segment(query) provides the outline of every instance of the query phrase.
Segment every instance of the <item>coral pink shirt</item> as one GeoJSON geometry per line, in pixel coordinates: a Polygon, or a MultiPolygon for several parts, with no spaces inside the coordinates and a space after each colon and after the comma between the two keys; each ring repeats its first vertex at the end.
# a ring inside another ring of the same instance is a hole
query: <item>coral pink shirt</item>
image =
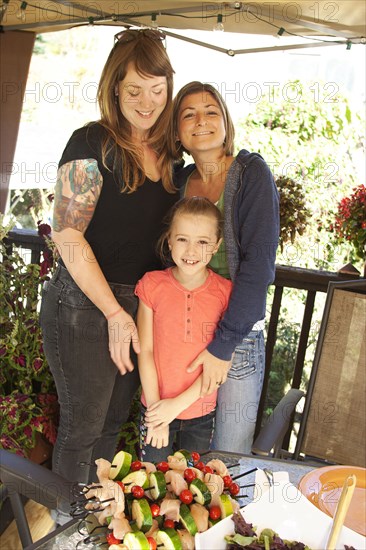
{"type": "MultiPolygon", "coordinates": [[[[203,285],[193,290],[188,290],[177,281],[170,268],[163,271],[155,271],[146,273],[138,283],[135,292],[145,305],[153,310],[153,330],[154,360],[157,371],[160,395],[161,399],[174,397],[181,394],[185,390],[201,375],[202,367],[191,373],[187,373],[186,369],[199,353],[204,350],[213,338],[216,326],[227,307],[233,283],[210,270],[207,278],[203,285]]],[[[217,392],[199,399],[179,415],[178,419],[189,419],[203,416],[215,409],[217,392]]],[[[142,401],[146,406],[146,402],[142,394],[142,401]]]]}

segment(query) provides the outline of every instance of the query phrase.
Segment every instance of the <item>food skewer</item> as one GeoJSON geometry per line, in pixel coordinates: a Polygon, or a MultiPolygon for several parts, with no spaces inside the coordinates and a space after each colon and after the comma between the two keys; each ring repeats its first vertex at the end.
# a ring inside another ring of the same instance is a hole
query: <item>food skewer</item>
{"type": "Polygon", "coordinates": [[[233,468],[241,465],[239,464],[241,463],[236,463],[234,464],[229,465],[225,466],[227,467],[227,469],[233,468]]]}
{"type": "Polygon", "coordinates": [[[256,467],[243,473],[237,475],[233,477],[232,476],[232,480],[235,480],[250,474],[256,471],[257,471],[258,468],[256,467]]]}

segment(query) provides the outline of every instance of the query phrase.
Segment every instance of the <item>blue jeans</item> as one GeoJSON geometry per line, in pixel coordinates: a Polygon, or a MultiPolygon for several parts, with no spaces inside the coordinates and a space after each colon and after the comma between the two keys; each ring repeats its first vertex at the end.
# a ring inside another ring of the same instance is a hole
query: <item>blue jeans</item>
{"type": "Polygon", "coordinates": [[[156,462],[165,461],[168,455],[172,455],[174,451],[181,449],[185,449],[189,451],[196,451],[201,452],[209,450],[215,423],[215,410],[204,416],[185,420],[176,419],[171,422],[169,426],[169,446],[158,449],[150,445],[145,445],[145,439],[147,430],[144,421],[144,417],[146,409],[142,404],[141,408],[140,429],[140,444],[141,460],[149,462],[156,462]]]}
{"type": "MultiPolygon", "coordinates": [[[[111,460],[115,452],[118,437],[121,426],[127,419],[132,399],[139,385],[139,379],[137,366],[133,372],[122,376],[111,359],[108,347],[108,329],[105,317],[78,287],[66,269],[59,264],[53,277],[43,288],[40,320],[43,336],[45,354],[55,381],[60,407],[60,420],[56,444],[54,448],[52,470],[71,481],[89,482],[96,479],[96,466],[80,465],[80,463],[94,464],[94,460],[101,457],[111,460]]],[[[117,300],[129,314],[135,316],[137,308],[137,298],[134,294],[134,285],[109,284],[117,300]]],[[[132,351],[131,358],[136,366],[136,358],[132,351]]]]}
{"type": "Polygon", "coordinates": [[[229,371],[227,381],[219,388],[218,395],[215,430],[212,448],[218,450],[229,451],[246,454],[250,454],[255,430],[258,406],[262,389],[265,365],[265,351],[263,331],[253,331],[236,347],[232,365],[229,371]]]}

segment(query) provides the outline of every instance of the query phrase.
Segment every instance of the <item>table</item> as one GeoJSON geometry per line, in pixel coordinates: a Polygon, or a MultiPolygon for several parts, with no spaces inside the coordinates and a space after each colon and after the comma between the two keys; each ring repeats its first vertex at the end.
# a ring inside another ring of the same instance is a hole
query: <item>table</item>
{"type": "MultiPolygon", "coordinates": [[[[266,467],[270,469],[274,472],[280,471],[284,471],[288,472],[290,481],[293,485],[298,486],[300,480],[305,474],[314,469],[315,466],[289,460],[281,460],[270,458],[243,455],[235,453],[212,451],[202,456],[202,460],[206,463],[213,458],[218,458],[224,461],[227,466],[234,465],[230,470],[230,474],[234,477],[240,474],[256,468],[262,469],[266,467]]],[[[51,533],[41,541],[30,546],[25,550],[74,550],[79,542],[78,550],[93,550],[98,547],[93,544],[83,544],[82,542],[86,535],[79,534],[78,529],[80,520],[73,520],[51,533]]],[[[241,507],[251,502],[253,498],[254,488],[245,489],[246,496],[241,498],[239,501],[241,507]]],[[[253,472],[239,479],[241,485],[249,485],[254,483],[255,476],[255,472],[253,472]]]]}

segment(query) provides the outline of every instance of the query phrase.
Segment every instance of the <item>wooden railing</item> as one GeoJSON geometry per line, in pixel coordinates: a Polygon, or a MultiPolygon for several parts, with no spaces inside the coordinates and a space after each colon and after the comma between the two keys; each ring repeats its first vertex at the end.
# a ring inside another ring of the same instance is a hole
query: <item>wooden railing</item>
{"type": "MultiPolygon", "coordinates": [[[[262,421],[272,362],[275,352],[278,325],[281,314],[281,306],[284,288],[301,289],[307,292],[304,312],[300,332],[292,381],[292,388],[299,388],[302,379],[305,357],[314,309],[315,300],[317,292],[326,293],[329,281],[336,281],[353,280],[359,278],[358,273],[337,273],[277,265],[274,286],[274,293],[267,333],[266,348],[266,364],[262,396],[259,407],[257,422],[257,432],[259,431],[262,421]]],[[[7,241],[8,248],[15,246],[31,251],[31,260],[34,264],[40,262],[41,253],[45,246],[44,238],[38,236],[36,231],[16,229],[10,232],[7,241]]],[[[287,449],[289,441],[289,433],[283,447],[287,449]]]]}

